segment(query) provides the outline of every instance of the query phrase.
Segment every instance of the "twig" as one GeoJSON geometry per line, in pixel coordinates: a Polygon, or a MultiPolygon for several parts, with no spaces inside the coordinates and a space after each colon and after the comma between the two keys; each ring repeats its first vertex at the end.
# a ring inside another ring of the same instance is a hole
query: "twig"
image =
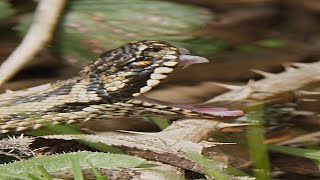
{"type": "MultiPolygon", "coordinates": [[[[122,133],[110,133],[102,135],[59,135],[45,136],[46,139],[55,139],[74,140],[79,139],[91,142],[101,143],[118,148],[127,152],[127,153],[139,156],[149,160],[152,160],[168,164],[173,166],[198,172],[203,173],[202,167],[188,157],[185,153],[192,151],[201,154],[204,148],[205,149],[204,145],[208,145],[210,143],[200,143],[208,138],[209,135],[223,128],[227,127],[244,126],[241,124],[232,124],[219,122],[219,121],[199,119],[186,119],[171,124],[168,128],[161,132],[157,133],[142,134],[122,133]]],[[[215,146],[215,144],[211,144],[211,146],[215,146]]]]}
{"type": "Polygon", "coordinates": [[[33,23],[19,46],[15,50],[7,59],[7,60],[2,63],[0,67],[0,86],[6,82],[9,79],[36,55],[53,37],[53,33],[67,1],[68,0],[41,0],[39,3],[35,13],[33,23]]]}
{"type": "MultiPolygon", "coordinates": [[[[318,84],[320,81],[320,61],[316,62],[310,63],[293,63],[292,65],[298,68],[291,67],[287,69],[283,72],[278,74],[270,75],[269,74],[263,79],[256,82],[251,82],[247,85],[241,88],[233,89],[230,91],[217,96],[206,102],[204,104],[208,105],[215,104],[227,104],[234,103],[235,101],[239,102],[238,106],[243,107],[247,106],[254,102],[260,102],[275,101],[272,103],[281,102],[287,102],[293,100],[295,96],[296,91],[300,90],[306,87],[318,84]]],[[[266,73],[262,73],[258,71],[256,72],[262,75],[266,75],[266,73]]]]}

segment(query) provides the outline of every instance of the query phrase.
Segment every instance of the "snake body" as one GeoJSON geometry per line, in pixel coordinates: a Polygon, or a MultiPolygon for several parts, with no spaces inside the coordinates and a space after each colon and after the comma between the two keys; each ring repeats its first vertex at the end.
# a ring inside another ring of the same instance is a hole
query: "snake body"
{"type": "Polygon", "coordinates": [[[45,89],[27,96],[12,99],[5,101],[0,99],[0,134],[19,132],[29,130],[33,130],[52,125],[62,123],[66,124],[83,122],[93,119],[101,119],[127,117],[153,116],[157,115],[172,116],[195,116],[200,114],[189,110],[134,100],[134,98],[149,91],[169,75],[176,67],[179,62],[179,57],[180,53],[178,49],[166,42],[160,41],[141,41],[130,43],[102,54],[99,58],[83,68],[78,75],[70,79],[63,81],[59,81],[51,84],[45,89]]]}

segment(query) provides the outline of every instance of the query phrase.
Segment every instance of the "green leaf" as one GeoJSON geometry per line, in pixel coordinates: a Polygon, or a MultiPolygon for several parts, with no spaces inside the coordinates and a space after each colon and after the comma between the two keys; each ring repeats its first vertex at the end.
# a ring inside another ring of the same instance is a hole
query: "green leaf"
{"type": "Polygon", "coordinates": [[[93,173],[95,176],[96,180],[106,180],[109,179],[105,176],[102,176],[98,171],[96,168],[97,167],[95,167],[89,162],[87,162],[91,168],[93,173]]]}
{"type": "Polygon", "coordinates": [[[223,169],[220,164],[217,163],[212,160],[206,158],[202,156],[202,155],[195,152],[191,152],[191,151],[187,153],[187,156],[194,161],[201,165],[204,170],[204,172],[212,178],[214,179],[225,180],[230,180],[233,178],[227,174],[223,171],[223,169]]]}
{"type": "Polygon", "coordinates": [[[249,113],[245,116],[249,119],[248,120],[253,122],[256,121],[257,125],[250,126],[248,129],[247,134],[249,149],[252,162],[255,169],[255,176],[257,179],[266,180],[270,179],[270,169],[269,158],[266,145],[263,143],[264,139],[264,126],[263,128],[264,120],[264,109],[263,105],[259,105],[251,107],[250,106],[249,113]]]}
{"type": "Polygon", "coordinates": [[[45,168],[42,166],[37,166],[42,175],[47,179],[45,180],[52,180],[52,178],[45,168]]]}
{"type": "Polygon", "coordinates": [[[1,2],[0,0],[0,19],[5,18],[14,14],[15,12],[16,11],[12,8],[10,3],[6,0],[2,0],[1,2]]]}
{"type": "Polygon", "coordinates": [[[83,174],[81,170],[81,166],[79,160],[77,158],[73,157],[71,159],[73,173],[74,179],[80,180],[84,180],[84,178],[83,174]]]}
{"type": "MultiPolygon", "coordinates": [[[[189,5],[176,4],[175,2],[143,0],[87,0],[70,1],[68,10],[57,34],[57,40],[53,47],[53,51],[65,57],[72,57],[85,63],[106,50],[112,49],[132,41],[149,39],[154,40],[162,40],[170,42],[175,45],[187,44],[188,41],[194,38],[191,32],[198,30],[205,25],[212,16],[207,9],[189,5]]],[[[198,47],[195,44],[190,50],[198,47]]]]}
{"type": "Polygon", "coordinates": [[[77,124],[68,124],[70,125],[62,124],[58,124],[60,125],[49,126],[43,129],[31,131],[26,133],[26,134],[34,136],[42,136],[46,135],[61,134],[80,134],[84,133],[80,130],[80,126],[77,124]]]}
{"type": "Polygon", "coordinates": [[[170,124],[168,119],[160,117],[145,117],[144,119],[148,121],[153,122],[155,124],[162,130],[168,127],[170,124]]]}
{"type": "Polygon", "coordinates": [[[261,40],[255,43],[263,47],[274,48],[278,48],[285,47],[288,43],[288,42],[282,39],[264,39],[266,40],[261,40]]]}
{"type": "Polygon", "coordinates": [[[251,45],[240,45],[236,47],[236,50],[244,52],[254,52],[260,49],[255,46],[251,45]]]}
{"type": "MultiPolygon", "coordinates": [[[[167,41],[178,47],[183,47],[188,49],[195,55],[209,57],[229,47],[228,43],[220,39],[199,34],[193,32],[201,30],[214,16],[209,10],[196,6],[176,3],[168,1],[152,0],[78,0],[69,2],[68,7],[56,32],[56,37],[54,42],[50,47],[54,54],[68,59],[80,61],[83,65],[92,60],[105,51],[118,47],[129,42],[140,40],[160,40],[167,41]]],[[[23,19],[20,23],[17,28],[23,36],[32,22],[32,18],[30,16],[23,19]]]]}
{"type": "Polygon", "coordinates": [[[223,40],[211,37],[201,36],[194,36],[189,38],[175,43],[175,45],[180,47],[180,46],[188,49],[191,50],[193,55],[197,55],[209,57],[215,54],[224,50],[229,47],[229,44],[223,40]]]}
{"type": "Polygon", "coordinates": [[[46,156],[39,157],[17,162],[6,164],[0,166],[0,179],[4,178],[6,173],[10,174],[16,174],[17,177],[24,177],[21,175],[34,174],[39,174],[39,171],[37,167],[42,166],[46,171],[51,172],[59,171],[67,169],[71,169],[71,158],[78,159],[81,168],[90,168],[90,166],[87,162],[89,161],[92,165],[98,168],[120,168],[118,167],[127,168],[131,168],[139,166],[146,161],[141,158],[125,155],[114,154],[91,152],[77,152],[75,153],[70,153],[54,155],[46,156]]]}
{"type": "Polygon", "coordinates": [[[273,151],[274,151],[291,155],[303,157],[313,159],[319,161],[320,161],[320,150],[308,149],[303,148],[299,148],[284,146],[272,145],[268,145],[268,148],[273,151]]]}
{"type": "Polygon", "coordinates": [[[5,170],[2,169],[0,165],[0,178],[3,178],[4,180],[5,177],[19,179],[24,179],[29,180],[32,178],[28,177],[28,175],[27,174],[21,175],[23,174],[18,174],[14,172],[12,172],[5,170]]]}
{"type": "Polygon", "coordinates": [[[30,174],[26,175],[32,180],[43,180],[39,175],[35,174],[28,173],[30,174]]]}

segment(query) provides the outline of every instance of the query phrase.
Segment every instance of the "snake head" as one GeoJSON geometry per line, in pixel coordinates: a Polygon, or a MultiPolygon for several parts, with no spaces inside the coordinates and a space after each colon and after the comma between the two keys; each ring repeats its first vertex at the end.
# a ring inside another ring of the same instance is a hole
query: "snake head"
{"type": "MultiPolygon", "coordinates": [[[[179,64],[185,66],[193,63],[190,55],[183,55],[183,51],[164,41],[150,41],[146,40],[144,41],[133,42],[107,52],[101,55],[99,59],[88,65],[81,73],[94,79],[98,79],[104,83],[102,83],[109,96],[118,101],[126,101],[149,91],[156,86],[171,73],[174,71],[179,64]]],[[[201,63],[209,61],[202,57],[201,63]]]]}

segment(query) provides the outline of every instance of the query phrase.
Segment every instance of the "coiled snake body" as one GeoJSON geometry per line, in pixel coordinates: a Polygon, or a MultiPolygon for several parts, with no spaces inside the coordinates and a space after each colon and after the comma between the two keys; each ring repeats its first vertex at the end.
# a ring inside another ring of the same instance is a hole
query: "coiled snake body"
{"type": "Polygon", "coordinates": [[[46,89],[31,95],[14,99],[0,103],[0,134],[17,132],[21,131],[38,129],[42,127],[60,123],[74,123],[87,121],[93,119],[103,119],[119,117],[135,117],[160,115],[169,116],[199,116],[200,114],[190,110],[145,102],[132,100],[134,98],[142,94],[147,92],[157,85],[171,73],[179,63],[179,58],[180,54],[179,49],[166,42],[158,41],[140,41],[131,43],[105,53],[87,66],[75,77],[64,81],[60,81],[52,84],[46,89]]]}

